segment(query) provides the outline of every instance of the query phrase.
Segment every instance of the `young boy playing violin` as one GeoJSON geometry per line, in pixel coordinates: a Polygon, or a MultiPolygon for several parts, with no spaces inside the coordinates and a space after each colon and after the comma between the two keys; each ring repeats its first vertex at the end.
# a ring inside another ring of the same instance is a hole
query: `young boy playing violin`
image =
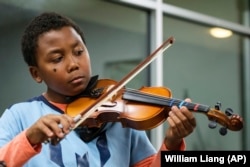
{"type": "Polygon", "coordinates": [[[26,28],[21,42],[23,57],[29,68],[29,71],[34,80],[38,83],[44,82],[47,86],[46,92],[25,102],[15,104],[5,110],[0,120],[0,160],[4,161],[8,167],[28,166],[33,167],[50,167],[55,166],[71,167],[75,166],[84,167],[141,167],[149,166],[156,167],[160,166],[160,150],[184,150],[185,144],[183,138],[189,135],[194,129],[196,125],[195,119],[192,113],[184,106],[180,108],[173,106],[170,111],[167,120],[169,127],[166,132],[162,145],[158,153],[150,142],[145,132],[129,128],[123,128],[120,122],[113,123],[109,122],[98,128],[77,128],[72,130],[76,123],[74,119],[65,113],[67,106],[72,100],[76,96],[82,93],[88,94],[90,83],[95,83],[97,78],[92,77],[90,59],[83,34],[79,27],[71,20],[63,16],[56,13],[48,12],[35,17],[26,28]],[[49,139],[55,139],[59,139],[57,144],[49,143],[45,143],[49,139]]]}

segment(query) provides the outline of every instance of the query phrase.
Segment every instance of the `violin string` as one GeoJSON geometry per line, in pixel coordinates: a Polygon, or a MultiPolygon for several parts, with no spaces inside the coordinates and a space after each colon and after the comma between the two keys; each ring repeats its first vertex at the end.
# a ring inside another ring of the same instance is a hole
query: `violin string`
{"type": "MultiPolygon", "coordinates": [[[[210,107],[205,105],[198,104],[189,102],[187,102],[183,100],[172,98],[163,97],[158,95],[154,95],[149,93],[140,92],[139,90],[131,89],[132,88],[127,88],[125,92],[126,93],[130,94],[135,97],[136,96],[137,98],[141,98],[140,102],[141,101],[142,103],[144,99],[146,102],[150,102],[154,104],[157,104],[170,107],[174,106],[178,106],[180,108],[181,106],[185,106],[189,109],[195,111],[204,112],[208,112],[210,109],[210,107]]],[[[131,99],[129,100],[134,100],[132,99],[131,99]]]]}

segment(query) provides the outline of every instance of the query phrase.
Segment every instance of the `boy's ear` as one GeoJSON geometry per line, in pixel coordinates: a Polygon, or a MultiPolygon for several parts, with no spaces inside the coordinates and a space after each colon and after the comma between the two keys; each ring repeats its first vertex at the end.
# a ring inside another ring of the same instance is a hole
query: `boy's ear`
{"type": "Polygon", "coordinates": [[[37,83],[41,83],[42,81],[42,79],[39,74],[38,68],[35,66],[29,66],[29,69],[30,73],[33,78],[37,83]]]}

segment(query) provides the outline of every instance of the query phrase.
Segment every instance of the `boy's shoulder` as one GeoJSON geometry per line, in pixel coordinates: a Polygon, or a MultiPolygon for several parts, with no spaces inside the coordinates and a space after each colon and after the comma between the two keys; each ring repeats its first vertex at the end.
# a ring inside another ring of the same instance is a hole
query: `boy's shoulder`
{"type": "Polygon", "coordinates": [[[19,109],[23,107],[32,107],[30,106],[35,105],[42,102],[45,102],[45,98],[41,95],[39,96],[34,97],[27,99],[28,100],[18,102],[13,104],[8,107],[8,109],[16,109],[20,108],[19,109]]]}

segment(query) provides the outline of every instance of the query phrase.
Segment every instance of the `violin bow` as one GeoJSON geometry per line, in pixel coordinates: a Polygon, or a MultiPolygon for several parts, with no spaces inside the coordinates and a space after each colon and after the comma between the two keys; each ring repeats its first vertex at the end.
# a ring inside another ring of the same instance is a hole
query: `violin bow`
{"type": "Polygon", "coordinates": [[[76,128],[80,125],[88,118],[104,103],[110,99],[121,89],[138,74],[144,69],[154,60],[170,47],[173,43],[174,42],[174,38],[172,36],[165,41],[152,53],[148,56],[132,70],[122,79],[108,91],[98,98],[95,103],[94,103],[87,108],[87,109],[76,116],[74,117],[74,121],[76,122],[75,126],[72,130],[76,128]]]}

